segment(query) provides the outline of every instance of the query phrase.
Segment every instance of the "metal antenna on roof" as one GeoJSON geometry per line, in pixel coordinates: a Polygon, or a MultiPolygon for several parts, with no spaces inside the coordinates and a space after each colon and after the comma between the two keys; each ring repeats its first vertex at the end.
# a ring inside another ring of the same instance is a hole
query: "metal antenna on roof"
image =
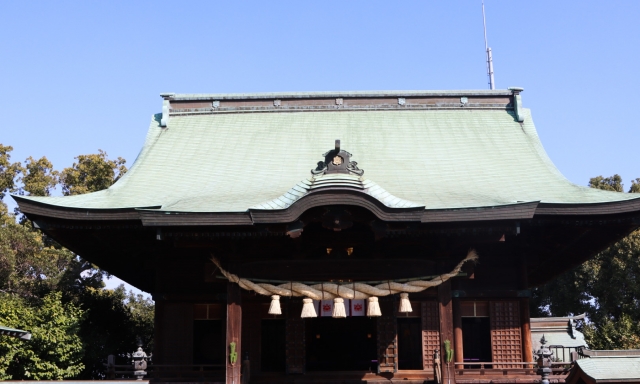
{"type": "Polygon", "coordinates": [[[485,14],[484,1],[482,1],[482,9],[483,19],[484,33],[485,47],[487,59],[487,72],[489,79],[489,85],[491,90],[495,89],[494,75],[492,57],[492,51],[490,47],[488,47],[486,29],[486,23],[485,14]]]}

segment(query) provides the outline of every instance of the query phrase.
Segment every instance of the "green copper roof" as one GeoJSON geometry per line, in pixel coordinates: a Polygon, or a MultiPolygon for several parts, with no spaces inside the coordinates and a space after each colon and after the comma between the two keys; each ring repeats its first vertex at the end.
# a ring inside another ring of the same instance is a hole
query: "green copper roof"
{"type": "Polygon", "coordinates": [[[576,363],[585,374],[597,381],[615,381],[632,380],[636,382],[640,380],[640,357],[595,357],[577,360],[576,363]]]}
{"type": "Polygon", "coordinates": [[[422,207],[421,205],[401,199],[390,194],[374,182],[359,176],[343,174],[327,174],[319,176],[312,177],[298,183],[283,195],[277,198],[252,207],[252,209],[269,210],[285,209],[312,191],[316,191],[328,188],[344,188],[353,189],[369,195],[379,201],[386,206],[392,208],[409,208],[422,207]]]}
{"type": "Polygon", "coordinates": [[[3,335],[15,337],[19,338],[23,340],[30,340],[32,336],[30,332],[23,330],[7,327],[0,325],[0,335],[3,335]]]}
{"type": "Polygon", "coordinates": [[[109,189],[91,194],[66,197],[34,197],[30,199],[57,206],[102,209],[161,206],[163,210],[199,212],[241,212],[279,198],[312,176],[310,172],[338,139],[364,172],[363,179],[371,182],[403,204],[423,206],[427,209],[498,206],[523,201],[540,201],[544,203],[598,203],[632,199],[638,195],[602,191],[572,184],[559,173],[546,154],[536,132],[529,110],[523,109],[524,123],[519,123],[511,109],[466,109],[444,110],[396,110],[223,113],[213,114],[172,116],[167,128],[160,127],[160,114],[153,117],[143,149],[127,174],[109,189]]]}

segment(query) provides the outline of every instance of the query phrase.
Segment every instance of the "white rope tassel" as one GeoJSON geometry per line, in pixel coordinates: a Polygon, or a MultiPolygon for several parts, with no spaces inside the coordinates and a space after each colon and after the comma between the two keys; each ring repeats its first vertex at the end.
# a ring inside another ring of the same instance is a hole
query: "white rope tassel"
{"type": "Polygon", "coordinates": [[[381,316],[381,312],[378,300],[378,297],[369,297],[368,300],[367,312],[367,316],[372,317],[377,317],[381,316]]]}
{"type": "Polygon", "coordinates": [[[306,299],[303,299],[303,306],[301,316],[301,318],[308,318],[317,317],[317,312],[316,314],[315,308],[313,304],[313,300],[308,298],[304,298],[306,299]]]}
{"type": "Polygon", "coordinates": [[[272,295],[271,298],[272,300],[269,309],[268,313],[270,314],[277,315],[281,315],[282,313],[281,309],[280,300],[279,302],[280,296],[278,295],[272,295]]]}
{"type": "Polygon", "coordinates": [[[340,298],[334,298],[334,304],[332,317],[335,318],[346,318],[346,312],[344,303],[344,299],[340,298]]]}
{"type": "Polygon", "coordinates": [[[400,293],[400,303],[399,312],[403,313],[412,312],[412,308],[410,302],[408,298],[408,293],[400,293]]]}

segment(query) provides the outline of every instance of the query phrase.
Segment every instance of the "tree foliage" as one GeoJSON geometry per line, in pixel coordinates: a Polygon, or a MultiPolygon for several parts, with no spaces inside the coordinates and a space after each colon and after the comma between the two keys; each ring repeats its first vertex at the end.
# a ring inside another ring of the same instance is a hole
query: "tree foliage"
{"type": "Polygon", "coordinates": [[[105,151],[99,150],[99,154],[80,155],[76,158],[77,162],[74,162],[72,167],[66,168],[61,172],[61,184],[64,195],[77,195],[106,189],[126,173],[127,169],[125,166],[126,161],[120,157],[115,160],[109,160],[105,151]]]}
{"type": "Polygon", "coordinates": [[[31,156],[25,160],[25,166],[20,168],[23,174],[18,180],[24,184],[20,189],[20,193],[23,194],[27,191],[30,195],[39,196],[50,196],[51,190],[55,188],[59,181],[59,172],[55,171],[50,161],[45,156],[35,161],[31,156]]]}
{"type": "Polygon", "coordinates": [[[134,351],[138,336],[149,349],[152,343],[154,306],[151,300],[125,291],[123,287],[105,291],[103,280],[107,273],[54,241],[32,227],[30,222],[23,217],[9,213],[2,199],[7,192],[39,196],[50,196],[60,185],[65,195],[92,192],[107,188],[127,171],[124,159],[110,160],[105,152],[100,150],[98,154],[78,156],[74,165],[58,173],[47,158],[27,158],[24,163],[10,161],[12,147],[0,145],[0,324],[33,332],[33,339],[27,342],[11,338],[0,338],[0,379],[51,379],[74,378],[95,379],[104,377],[103,363],[108,355],[134,351]]]}
{"type": "Polygon", "coordinates": [[[5,146],[0,143],[0,200],[4,199],[7,192],[15,192],[15,179],[18,175],[21,169],[20,163],[11,163],[11,157],[10,152],[13,151],[13,147],[9,146],[5,146]]]}
{"type": "Polygon", "coordinates": [[[64,279],[75,259],[74,254],[65,248],[45,245],[44,239],[42,235],[25,225],[10,221],[4,225],[0,227],[0,290],[27,299],[43,296],[52,291],[61,289],[59,282],[64,279]]]}
{"type": "Polygon", "coordinates": [[[138,295],[127,293],[122,285],[113,290],[89,289],[84,292],[81,300],[84,306],[90,308],[90,315],[82,325],[81,334],[83,340],[90,340],[93,345],[87,348],[83,359],[86,369],[82,376],[86,378],[102,378],[104,374],[103,364],[110,353],[115,355],[134,351],[136,347],[136,342],[139,337],[147,349],[151,347],[151,340],[153,333],[153,302],[138,295]]]}
{"type": "Polygon", "coordinates": [[[589,179],[589,187],[599,189],[618,192],[623,192],[623,188],[622,179],[620,175],[616,174],[612,176],[605,178],[603,176],[599,176],[589,179]]]}
{"type": "MultiPolygon", "coordinates": [[[[583,325],[582,329],[591,348],[602,349],[640,349],[640,230],[636,230],[580,266],[545,285],[534,289],[531,304],[532,316],[564,316],[586,312],[590,321],[583,325]]],[[[605,178],[601,176],[589,179],[589,187],[618,192],[623,192],[622,178],[618,175],[605,178]]],[[[630,193],[640,193],[640,178],[632,181],[630,193]]]]}
{"type": "MultiPolygon", "coordinates": [[[[599,189],[618,192],[624,192],[624,186],[622,183],[622,179],[620,175],[616,174],[615,175],[605,178],[601,175],[590,179],[589,182],[589,187],[599,189]]],[[[628,191],[630,193],[640,193],[640,178],[635,178],[637,179],[631,181],[632,185],[628,191]]]]}
{"type": "Polygon", "coordinates": [[[630,188],[629,193],[640,193],[640,178],[636,178],[635,180],[632,180],[632,184],[630,188]]]}
{"type": "Polygon", "coordinates": [[[60,291],[45,295],[37,305],[30,305],[21,298],[7,294],[0,295],[0,323],[10,327],[26,329],[32,333],[32,339],[26,342],[13,338],[4,337],[0,339],[0,380],[18,379],[57,380],[76,377],[84,368],[81,359],[83,355],[83,344],[79,336],[79,330],[83,315],[83,311],[71,303],[63,303],[60,291]]]}

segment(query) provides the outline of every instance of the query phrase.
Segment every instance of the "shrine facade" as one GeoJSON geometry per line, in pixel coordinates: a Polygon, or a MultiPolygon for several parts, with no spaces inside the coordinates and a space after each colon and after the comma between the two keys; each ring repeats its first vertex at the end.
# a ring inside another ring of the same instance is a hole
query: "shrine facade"
{"type": "MultiPolygon", "coordinates": [[[[536,382],[529,310],[530,289],[574,267],[640,226],[640,198],[634,195],[598,190],[572,184],[556,169],[542,147],[529,110],[523,107],[520,87],[506,90],[464,91],[334,92],[249,94],[162,94],[162,112],[152,117],[144,147],[128,173],[107,190],[69,197],[14,196],[22,212],[50,237],[114,275],[151,294],[156,302],[153,380],[227,382],[385,382],[398,380],[407,383],[536,382]]],[[[555,380],[563,381],[569,370],[560,363],[554,368],[555,380]]]]}

